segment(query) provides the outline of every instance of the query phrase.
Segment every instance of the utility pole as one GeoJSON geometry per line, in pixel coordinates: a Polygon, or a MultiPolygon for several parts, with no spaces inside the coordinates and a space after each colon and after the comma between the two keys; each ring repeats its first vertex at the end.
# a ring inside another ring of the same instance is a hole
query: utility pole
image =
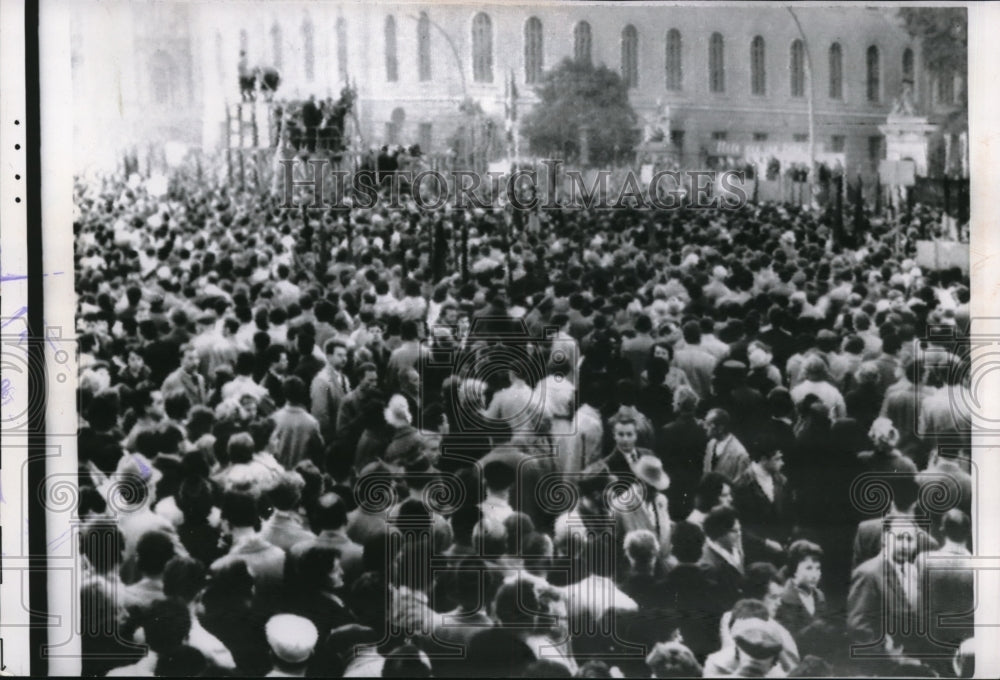
{"type": "Polygon", "coordinates": [[[795,23],[802,40],[805,56],[805,74],[807,82],[807,87],[809,166],[808,183],[811,207],[816,199],[816,168],[814,100],[815,99],[811,53],[808,39],[793,8],[787,7],[795,23]]]}

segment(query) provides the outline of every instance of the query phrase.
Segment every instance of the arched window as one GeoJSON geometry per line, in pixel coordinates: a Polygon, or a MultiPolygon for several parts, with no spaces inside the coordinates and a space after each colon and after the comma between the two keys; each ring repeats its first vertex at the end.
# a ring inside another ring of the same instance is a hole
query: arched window
{"type": "Polygon", "coordinates": [[[721,93],[725,91],[724,68],[724,41],[721,33],[713,33],[710,39],[709,48],[709,87],[711,92],[721,93]]]}
{"type": "Polygon", "coordinates": [[[314,62],[314,35],[312,23],[308,18],[303,23],[302,30],[304,57],[304,69],[305,77],[308,82],[313,82],[315,73],[314,62]]]}
{"type": "Polygon", "coordinates": [[[790,58],[790,91],[792,97],[803,97],[805,88],[805,62],[804,47],[801,40],[796,39],[791,43],[790,58]]]}
{"type": "Polygon", "coordinates": [[[276,23],[272,25],[271,32],[272,50],[272,64],[276,69],[281,70],[283,62],[283,55],[282,32],[280,26],[276,23]]]}
{"type": "Polygon", "coordinates": [[[386,16],[384,27],[384,43],[385,57],[386,79],[389,83],[398,81],[398,67],[396,33],[396,25],[393,15],[386,16]]]}
{"type": "Polygon", "coordinates": [[[914,81],[914,54],[912,49],[906,48],[903,53],[902,60],[903,79],[905,80],[914,81]]]}
{"type": "Polygon", "coordinates": [[[638,36],[637,31],[634,26],[630,24],[623,29],[621,39],[621,75],[627,87],[632,88],[638,86],[638,36]]]}
{"type": "Polygon", "coordinates": [[[868,48],[866,55],[866,86],[867,100],[870,102],[878,102],[880,98],[880,81],[879,58],[879,51],[877,47],[873,45],[868,48]]]}
{"type": "Polygon", "coordinates": [[[678,91],[682,89],[682,62],[681,49],[682,45],[680,32],[676,29],[672,29],[667,33],[666,40],[666,57],[665,61],[666,79],[666,89],[672,91],[678,91]]]}
{"type": "Polygon", "coordinates": [[[492,23],[490,17],[484,13],[479,13],[474,18],[472,28],[473,77],[475,82],[488,83],[493,82],[493,46],[492,23]]]}
{"type": "Polygon", "coordinates": [[[390,120],[386,124],[386,143],[391,145],[401,143],[403,127],[405,122],[406,115],[404,109],[397,107],[392,111],[390,120]]]}
{"type": "Polygon", "coordinates": [[[421,12],[418,23],[417,31],[418,51],[418,68],[420,81],[427,81],[431,80],[431,27],[429,18],[426,12],[421,12]]]}
{"type": "Polygon", "coordinates": [[[751,93],[755,95],[764,95],[766,91],[765,41],[761,36],[756,36],[751,43],[750,55],[751,65],[751,93]]]}
{"type": "Polygon", "coordinates": [[[843,95],[842,56],[842,50],[839,43],[833,43],[829,50],[829,97],[832,99],[842,99],[843,95]]]}
{"type": "Polygon", "coordinates": [[[157,50],[152,56],[149,63],[149,81],[155,103],[166,105],[174,104],[176,99],[177,77],[176,68],[173,60],[168,53],[163,50],[157,50]]]}
{"type": "Polygon", "coordinates": [[[574,27],[574,58],[577,62],[584,63],[591,63],[592,57],[592,40],[591,27],[589,23],[585,21],[581,21],[574,27]]]}
{"type": "Polygon", "coordinates": [[[539,82],[543,71],[543,30],[541,21],[536,17],[530,17],[525,25],[524,41],[525,83],[532,84],[539,82]]]}
{"type": "Polygon", "coordinates": [[[338,69],[341,81],[345,83],[348,81],[348,60],[347,37],[347,24],[345,19],[341,16],[336,23],[337,52],[338,64],[338,69]]]}

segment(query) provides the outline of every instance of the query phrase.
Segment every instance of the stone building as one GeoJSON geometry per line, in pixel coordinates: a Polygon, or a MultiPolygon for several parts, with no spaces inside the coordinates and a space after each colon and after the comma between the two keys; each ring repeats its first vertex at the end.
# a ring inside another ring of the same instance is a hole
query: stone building
{"type": "MultiPolygon", "coordinates": [[[[872,174],[885,150],[878,126],[885,121],[905,79],[913,79],[916,105],[929,113],[946,113],[964,84],[960,75],[939,83],[921,68],[920,45],[905,33],[892,8],[841,7],[837,8],[781,7],[683,7],[561,2],[492,4],[312,2],[255,3],[235,0],[186,4],[115,4],[130,13],[118,23],[120,32],[131,37],[116,48],[134,51],[121,90],[135,93],[122,118],[130,136],[142,135],[146,126],[215,148],[225,144],[225,106],[238,100],[237,71],[240,50],[245,50],[250,64],[276,66],[283,74],[279,97],[336,96],[343,84],[355,84],[359,95],[357,114],[363,144],[418,143],[426,150],[443,153],[463,118],[458,106],[469,97],[479,103],[486,115],[503,122],[510,80],[517,84],[517,108],[523,115],[537,100],[533,89],[544,71],[565,58],[587,59],[616,70],[629,82],[632,106],[646,121],[669,119],[666,140],[685,165],[692,167],[724,157],[734,160],[773,148],[804,148],[808,134],[809,63],[812,72],[817,152],[841,155],[849,173],[872,174]],[[156,121],[170,114],[185,121],[167,129],[156,121]]],[[[88,41],[101,41],[101,35],[85,34],[88,41]]]]}

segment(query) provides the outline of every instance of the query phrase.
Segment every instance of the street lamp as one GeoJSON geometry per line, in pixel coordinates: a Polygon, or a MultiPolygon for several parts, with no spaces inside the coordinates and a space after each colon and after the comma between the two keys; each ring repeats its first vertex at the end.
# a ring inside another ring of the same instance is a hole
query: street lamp
{"type": "MultiPolygon", "coordinates": [[[[457,48],[449,33],[442,28],[438,23],[432,20],[424,15],[430,25],[434,27],[445,39],[449,45],[455,59],[458,70],[460,76],[463,94],[463,98],[467,98],[468,94],[464,72],[463,63],[457,48]]],[[[406,15],[411,19],[415,21],[419,24],[422,18],[411,15],[406,15]]]]}

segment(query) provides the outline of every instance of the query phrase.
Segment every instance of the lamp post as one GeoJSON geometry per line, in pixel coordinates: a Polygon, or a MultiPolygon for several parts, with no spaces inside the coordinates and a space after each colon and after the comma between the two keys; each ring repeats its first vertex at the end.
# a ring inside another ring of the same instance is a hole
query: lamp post
{"type": "MultiPolygon", "coordinates": [[[[453,54],[460,77],[463,95],[463,99],[468,97],[468,93],[462,60],[455,44],[449,33],[442,28],[439,24],[424,15],[430,25],[433,26],[445,39],[449,45],[453,54]]],[[[406,15],[411,19],[415,21],[419,24],[422,18],[411,15],[406,15]]]]}
{"type": "Polygon", "coordinates": [[[808,182],[811,207],[815,199],[816,183],[815,179],[816,171],[815,143],[814,92],[812,62],[808,39],[793,8],[787,7],[795,23],[802,40],[805,57],[805,73],[808,87],[807,94],[808,135],[809,155],[809,167],[808,182]]]}

